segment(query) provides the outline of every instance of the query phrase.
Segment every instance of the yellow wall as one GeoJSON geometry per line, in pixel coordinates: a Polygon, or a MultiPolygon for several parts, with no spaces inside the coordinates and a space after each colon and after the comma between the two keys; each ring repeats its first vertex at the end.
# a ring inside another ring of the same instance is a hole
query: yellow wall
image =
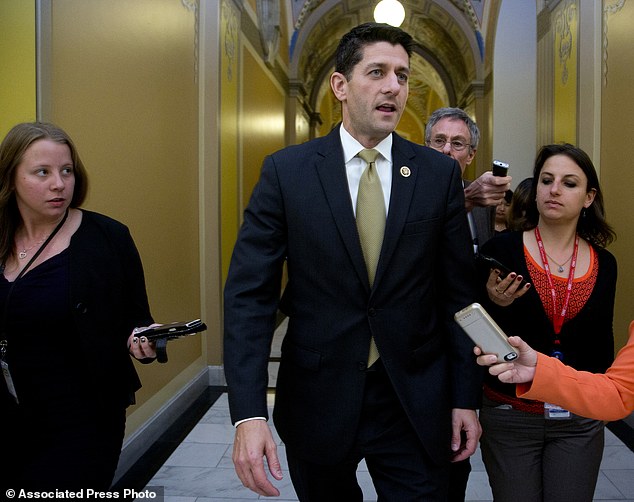
{"type": "MultiPolygon", "coordinates": [[[[129,225],[143,260],[152,312],[159,323],[190,319],[200,315],[200,302],[198,225],[197,88],[195,77],[195,15],[174,0],[116,0],[88,2],[81,0],[55,0],[52,4],[52,50],[50,93],[50,120],[67,130],[74,139],[87,168],[91,185],[86,208],[107,214],[129,225]]],[[[193,365],[202,368],[200,335],[169,343],[169,364],[136,365],[144,387],[137,395],[138,406],[130,409],[131,414],[179,375],[193,365]]],[[[144,419],[156,409],[144,411],[144,419]]]]}
{"type": "Polygon", "coordinates": [[[247,204],[253,189],[258,179],[264,157],[284,147],[284,131],[285,121],[284,116],[285,98],[283,89],[276,85],[269,74],[259,62],[259,58],[250,46],[245,45],[242,54],[243,79],[242,106],[240,129],[243,151],[242,195],[243,205],[247,204]]]}
{"type": "Polygon", "coordinates": [[[20,0],[1,0],[0,5],[0,70],[2,74],[2,83],[0,87],[0,138],[4,138],[9,129],[17,123],[36,120],[36,75],[35,30],[35,2],[20,0]]]}
{"type": "Polygon", "coordinates": [[[626,332],[629,322],[634,319],[632,300],[634,296],[634,240],[634,214],[631,207],[632,191],[634,184],[634,172],[632,160],[634,156],[634,143],[631,138],[634,127],[634,101],[630,98],[634,81],[634,56],[632,52],[633,34],[631,27],[634,23],[634,2],[626,2],[619,12],[607,16],[607,73],[602,95],[601,164],[601,182],[604,193],[608,219],[614,226],[617,233],[617,240],[609,249],[616,256],[619,270],[614,325],[617,348],[626,342],[626,332]]]}
{"type": "Polygon", "coordinates": [[[239,64],[238,57],[240,52],[239,29],[239,12],[232,0],[224,0],[221,5],[221,26],[220,39],[224,41],[221,54],[220,77],[221,104],[219,118],[222,125],[220,129],[221,167],[221,241],[222,245],[221,256],[223,279],[226,278],[232,252],[236,240],[240,219],[241,210],[239,173],[238,166],[238,123],[239,103],[238,99],[239,87],[239,64]]]}

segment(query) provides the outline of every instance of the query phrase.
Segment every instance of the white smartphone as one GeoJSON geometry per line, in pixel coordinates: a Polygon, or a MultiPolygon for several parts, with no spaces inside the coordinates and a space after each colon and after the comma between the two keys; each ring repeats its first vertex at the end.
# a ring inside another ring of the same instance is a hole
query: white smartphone
{"type": "Polygon", "coordinates": [[[498,358],[498,362],[508,362],[517,358],[518,354],[510,344],[506,335],[479,303],[473,303],[456,313],[454,317],[456,321],[473,341],[484,353],[496,354],[498,358]]]}

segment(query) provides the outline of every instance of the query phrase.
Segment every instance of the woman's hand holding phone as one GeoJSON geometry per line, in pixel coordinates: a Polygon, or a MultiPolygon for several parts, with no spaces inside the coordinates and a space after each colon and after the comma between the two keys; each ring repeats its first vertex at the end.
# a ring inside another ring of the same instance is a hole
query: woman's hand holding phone
{"type": "Polygon", "coordinates": [[[514,384],[530,382],[533,380],[535,374],[537,362],[537,352],[519,337],[513,336],[508,338],[509,344],[517,350],[518,358],[510,362],[498,362],[498,357],[494,354],[488,353],[484,353],[479,346],[474,347],[474,352],[477,356],[477,363],[481,366],[488,366],[490,374],[498,377],[501,382],[514,384]]]}
{"type": "Polygon", "coordinates": [[[500,306],[508,306],[515,300],[521,297],[530,289],[531,285],[523,281],[523,277],[512,272],[502,279],[502,273],[496,269],[492,269],[487,282],[486,287],[489,298],[495,303],[500,306]]]}
{"type": "Polygon", "coordinates": [[[497,260],[488,256],[480,254],[478,258],[479,261],[490,268],[490,272],[486,286],[487,292],[490,299],[499,306],[508,306],[516,299],[524,295],[531,287],[530,283],[526,282],[522,276],[511,271],[509,267],[501,263],[497,260]]]}
{"type": "Polygon", "coordinates": [[[128,339],[128,345],[129,353],[138,360],[144,360],[153,359],[157,356],[155,343],[151,341],[145,336],[142,333],[154,327],[160,326],[160,324],[155,323],[148,327],[140,327],[134,328],[128,339]]]}

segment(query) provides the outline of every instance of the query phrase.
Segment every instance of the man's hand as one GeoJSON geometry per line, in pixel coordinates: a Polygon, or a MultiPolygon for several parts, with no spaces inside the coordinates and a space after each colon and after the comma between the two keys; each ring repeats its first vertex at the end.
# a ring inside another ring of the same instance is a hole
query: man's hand
{"type": "Polygon", "coordinates": [[[493,354],[483,354],[480,348],[476,346],[473,352],[478,356],[477,363],[482,366],[490,366],[489,373],[494,376],[498,376],[499,380],[505,383],[511,383],[516,384],[530,382],[533,380],[535,374],[537,362],[537,352],[519,337],[513,336],[509,338],[509,343],[514,347],[518,349],[518,358],[511,362],[497,363],[497,356],[493,354]]]}
{"type": "Polygon", "coordinates": [[[464,460],[472,455],[476,450],[482,430],[476,414],[475,410],[454,408],[452,411],[452,429],[451,448],[454,453],[452,462],[464,460]]]}
{"type": "Polygon", "coordinates": [[[236,472],[244,486],[263,496],[279,496],[281,492],[269,481],[264,468],[264,457],[266,457],[269,471],[274,478],[280,481],[283,477],[275,443],[268,425],[264,420],[256,419],[241,423],[236,429],[233,452],[232,456],[236,472]]]}
{"type": "Polygon", "coordinates": [[[491,171],[487,171],[474,181],[467,186],[464,191],[465,199],[465,204],[467,211],[471,211],[475,207],[497,206],[504,198],[505,192],[510,189],[510,184],[512,180],[511,176],[498,177],[493,175],[491,171]]]}

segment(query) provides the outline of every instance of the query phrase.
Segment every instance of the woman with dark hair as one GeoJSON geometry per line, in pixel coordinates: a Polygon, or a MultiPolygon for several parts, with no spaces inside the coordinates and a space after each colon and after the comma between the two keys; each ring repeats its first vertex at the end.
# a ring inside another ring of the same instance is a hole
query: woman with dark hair
{"type": "Polygon", "coordinates": [[[87,175],[73,142],[63,130],[49,123],[22,123],[10,130],[0,145],[0,355],[4,377],[0,386],[0,429],[2,433],[2,488],[46,490],[91,488],[104,491],[110,487],[120,454],[125,426],[125,412],[141,385],[129,355],[149,363],[156,355],[154,346],[137,334],[138,328],[153,324],[148,303],[141,260],[127,227],[103,215],[80,209],[87,192],[87,175]]]}
{"type": "MultiPolygon", "coordinates": [[[[557,357],[575,369],[603,373],[612,363],[614,346],[612,324],[617,271],[615,257],[604,248],[616,237],[605,218],[602,192],[594,166],[585,152],[570,144],[545,145],[537,155],[523,230],[498,235],[484,245],[481,252],[496,259],[515,272],[502,280],[495,269],[489,274],[483,303],[494,319],[508,335],[520,336],[538,351],[557,357]],[[522,279],[529,281],[533,286],[518,287],[522,279]]],[[[481,442],[483,458],[496,501],[530,502],[563,500],[592,501],[603,450],[603,422],[578,416],[556,405],[516,397],[515,386],[489,376],[486,383],[480,419],[483,429],[481,442]]]]}

